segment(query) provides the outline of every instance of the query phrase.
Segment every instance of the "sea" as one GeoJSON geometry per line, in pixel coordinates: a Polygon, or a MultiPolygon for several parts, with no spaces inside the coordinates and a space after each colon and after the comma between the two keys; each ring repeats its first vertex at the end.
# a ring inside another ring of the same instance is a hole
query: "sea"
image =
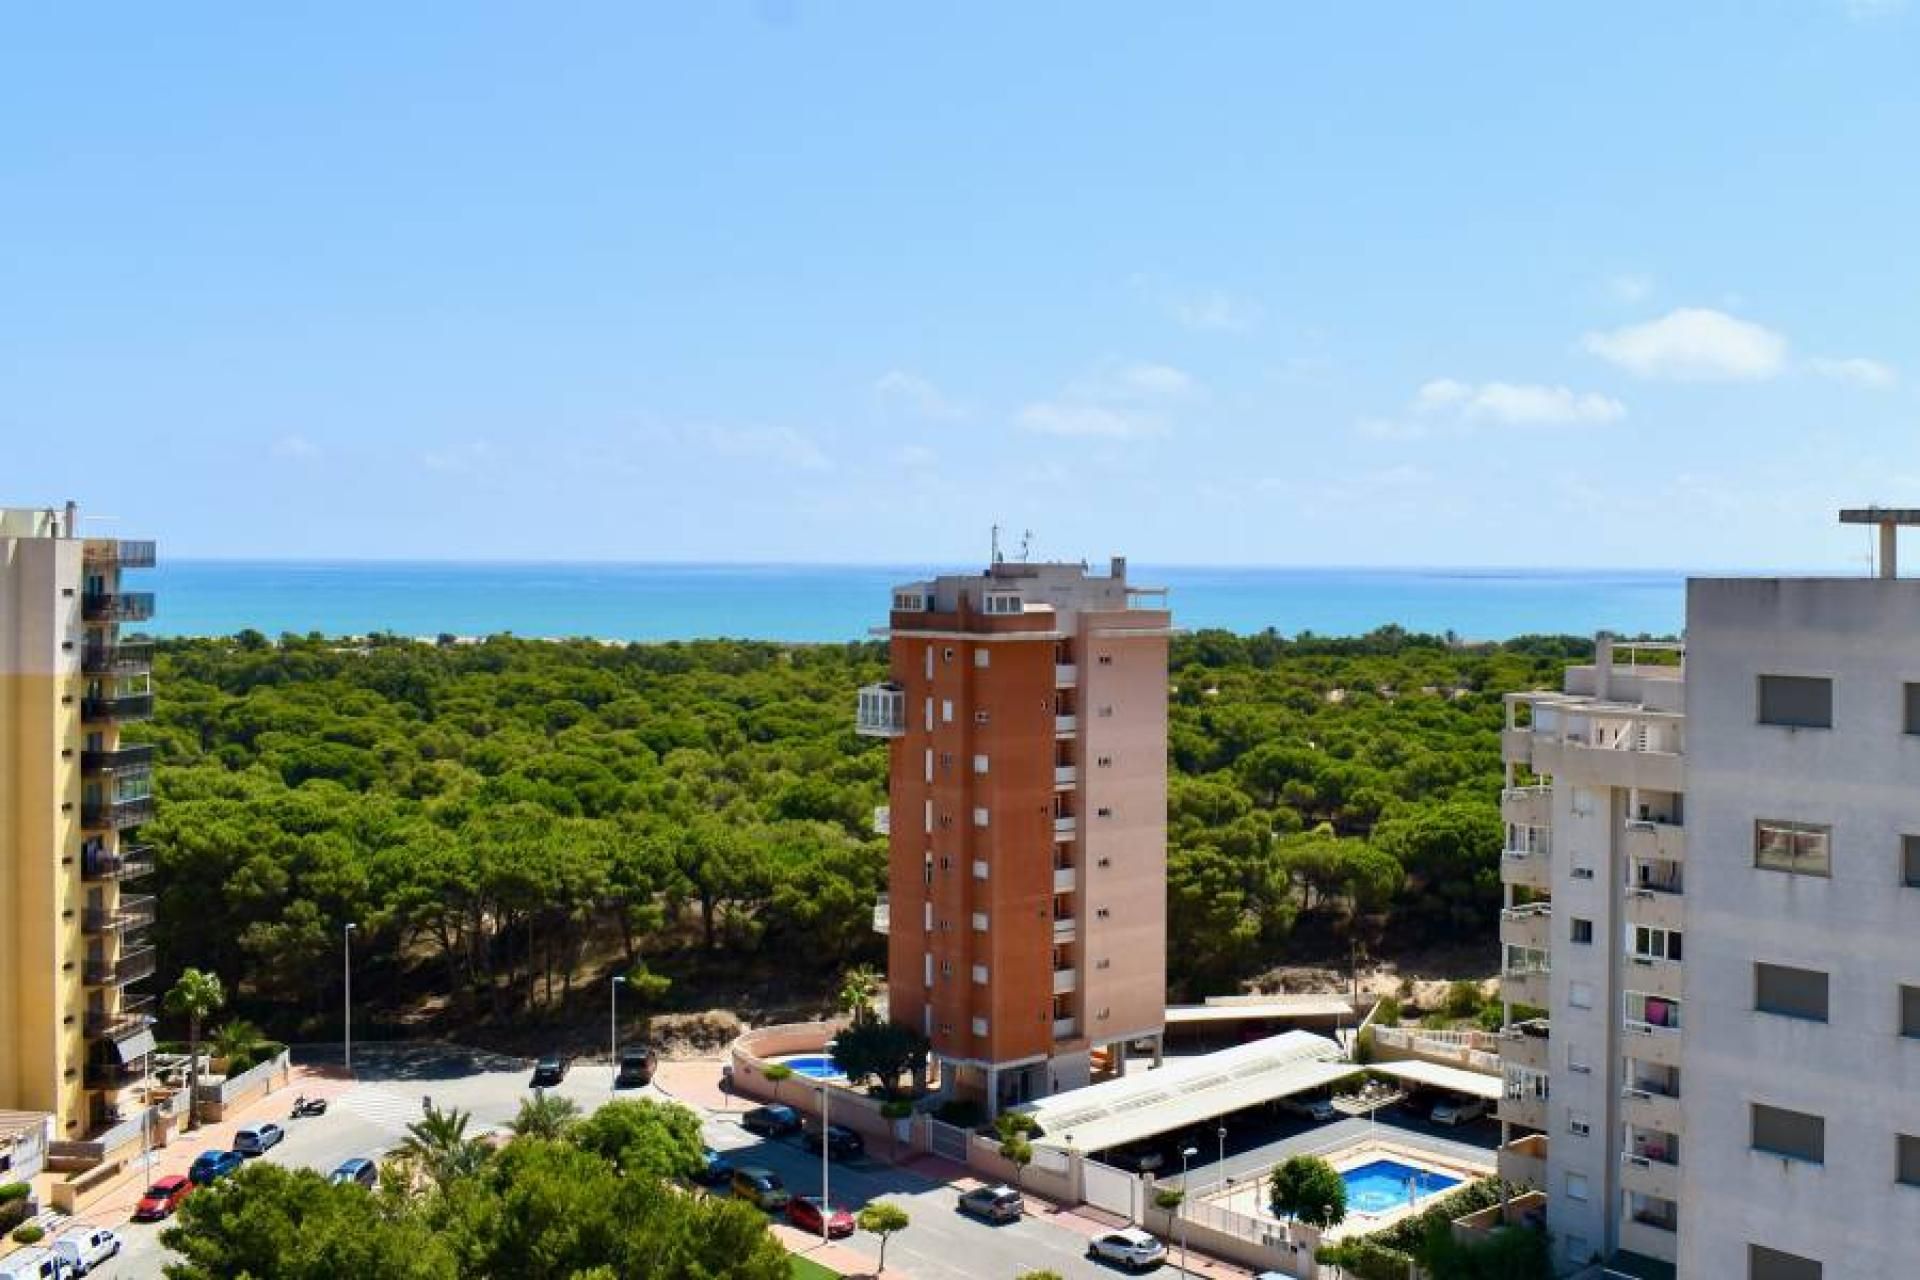
{"type": "MultiPolygon", "coordinates": [[[[884,624],[891,586],[956,569],[930,565],[356,562],[164,560],[138,577],[158,595],[151,632],[166,635],[226,635],[250,628],[268,634],[320,632],[332,636],[389,633],[420,637],[510,634],[539,638],[584,637],[627,642],[724,637],[791,642],[843,642],[867,637],[871,628],[884,624]]],[[[1678,571],[1601,571],[1200,567],[1132,565],[1128,577],[1140,585],[1166,586],[1177,624],[1184,628],[1354,636],[1386,624],[1477,641],[1535,633],[1671,635],[1683,626],[1685,575],[1678,571]]]]}

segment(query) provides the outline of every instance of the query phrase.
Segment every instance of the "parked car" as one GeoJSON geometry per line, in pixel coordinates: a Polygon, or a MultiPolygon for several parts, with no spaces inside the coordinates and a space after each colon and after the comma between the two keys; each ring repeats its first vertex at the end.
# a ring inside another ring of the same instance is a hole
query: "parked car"
{"type": "Polygon", "coordinates": [[[733,1195],[767,1211],[778,1211],[785,1208],[792,1197],[777,1174],[763,1167],[745,1167],[734,1171],[731,1186],[733,1195]]]}
{"type": "Polygon", "coordinates": [[[247,1157],[260,1156],[283,1139],[286,1132],[278,1125],[270,1122],[239,1129],[234,1136],[233,1151],[247,1157]]]}
{"type": "Polygon", "coordinates": [[[0,1259],[0,1280],[59,1280],[67,1270],[51,1250],[43,1248],[26,1248],[0,1259]]]}
{"type": "Polygon", "coordinates": [[[833,1124],[827,1127],[824,1138],[818,1130],[808,1130],[803,1137],[803,1144],[807,1150],[818,1153],[824,1145],[830,1158],[850,1158],[864,1154],[864,1140],[860,1134],[845,1126],[833,1124]]]}
{"type": "Polygon", "coordinates": [[[1024,1200],[1019,1192],[1006,1185],[975,1188],[960,1195],[957,1206],[959,1211],[989,1222],[1012,1222],[1020,1219],[1024,1211],[1024,1200]]]}
{"type": "Polygon", "coordinates": [[[531,1080],[530,1087],[538,1089],[557,1086],[563,1081],[570,1066],[570,1059],[562,1056],[551,1055],[538,1059],[531,1080]]]}
{"type": "Polygon", "coordinates": [[[1279,1109],[1285,1113],[1318,1122],[1332,1121],[1338,1115],[1329,1099],[1307,1095],[1284,1098],[1279,1103],[1279,1109]]]}
{"type": "Polygon", "coordinates": [[[657,1063],[657,1055],[650,1046],[638,1046],[622,1049],[614,1084],[615,1089],[644,1087],[651,1082],[657,1063]]]}
{"type": "Polygon", "coordinates": [[[135,1221],[157,1221],[170,1216],[177,1211],[181,1202],[191,1193],[195,1184],[184,1175],[167,1175],[155,1181],[144,1193],[136,1205],[133,1215],[135,1221]]]}
{"type": "Polygon", "coordinates": [[[767,1137],[778,1137],[801,1131],[802,1123],[799,1114],[791,1107],[777,1104],[757,1107],[744,1114],[739,1122],[748,1132],[767,1137]]]}
{"type": "Polygon", "coordinates": [[[65,1267],[64,1275],[85,1276],[97,1267],[118,1255],[122,1248],[121,1238],[116,1232],[102,1228],[83,1226],[65,1232],[54,1239],[48,1247],[50,1251],[65,1267]]]}
{"type": "Polygon", "coordinates": [[[329,1176],[329,1182],[336,1185],[350,1183],[359,1185],[371,1190],[376,1187],[378,1180],[378,1169],[374,1161],[366,1157],[353,1157],[342,1162],[329,1176]]]}
{"type": "Polygon", "coordinates": [[[830,1239],[837,1239],[851,1236],[855,1229],[855,1221],[851,1213],[841,1206],[833,1205],[823,1211],[821,1197],[813,1196],[792,1197],[787,1206],[787,1216],[792,1226],[817,1236],[824,1230],[830,1239]]]}
{"type": "Polygon", "coordinates": [[[1166,1260],[1167,1250],[1161,1241],[1144,1231],[1135,1227],[1102,1233],[1091,1240],[1088,1253],[1095,1260],[1114,1264],[1131,1271],[1144,1271],[1160,1266],[1166,1260]]]}
{"type": "Polygon", "coordinates": [[[704,1166],[696,1175],[696,1181],[706,1186],[715,1187],[730,1183],[734,1172],[734,1167],[731,1161],[725,1156],[711,1148],[703,1147],[704,1166]]]}
{"type": "Polygon", "coordinates": [[[1448,1126],[1456,1126],[1480,1120],[1488,1114],[1488,1103],[1483,1098],[1447,1099],[1435,1105],[1429,1116],[1431,1123],[1448,1126]]]}
{"type": "Polygon", "coordinates": [[[200,1186],[208,1185],[237,1171],[244,1164],[244,1156],[238,1151],[225,1151],[211,1150],[202,1153],[194,1160],[188,1175],[193,1183],[200,1186]]]}

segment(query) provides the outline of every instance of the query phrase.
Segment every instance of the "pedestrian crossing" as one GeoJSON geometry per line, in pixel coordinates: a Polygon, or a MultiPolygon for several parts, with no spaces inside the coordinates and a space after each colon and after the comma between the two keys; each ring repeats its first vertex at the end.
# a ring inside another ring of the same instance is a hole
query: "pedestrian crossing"
{"type": "Polygon", "coordinates": [[[337,1097],[331,1105],[354,1115],[397,1135],[404,1133],[409,1125],[421,1119],[423,1112],[422,1096],[415,1094],[403,1095],[387,1088],[369,1085],[356,1085],[337,1097]]]}

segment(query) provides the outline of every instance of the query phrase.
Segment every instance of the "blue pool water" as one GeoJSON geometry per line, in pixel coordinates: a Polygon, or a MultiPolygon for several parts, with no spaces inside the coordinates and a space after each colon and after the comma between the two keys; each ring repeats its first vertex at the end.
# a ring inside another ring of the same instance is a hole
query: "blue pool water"
{"type": "Polygon", "coordinates": [[[1391,1212],[1409,1204],[1411,1195],[1421,1199],[1459,1184],[1459,1178],[1409,1165],[1390,1159],[1378,1159],[1345,1171],[1341,1175],[1346,1187],[1347,1206],[1350,1211],[1376,1215],[1391,1212]]]}
{"type": "Polygon", "coordinates": [[[818,1080],[839,1079],[843,1074],[834,1064],[830,1056],[821,1054],[811,1055],[802,1054],[782,1057],[777,1060],[791,1069],[796,1075],[818,1080]]]}

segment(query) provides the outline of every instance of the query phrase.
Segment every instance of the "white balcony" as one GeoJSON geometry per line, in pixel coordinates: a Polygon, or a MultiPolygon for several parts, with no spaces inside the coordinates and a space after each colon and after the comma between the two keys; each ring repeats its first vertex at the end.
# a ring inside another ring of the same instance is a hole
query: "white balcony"
{"type": "Polygon", "coordinates": [[[1670,1264],[1677,1261],[1677,1238],[1675,1228],[1678,1212],[1669,1204],[1662,1213],[1648,1212],[1622,1218],[1619,1238],[1620,1248],[1670,1264]]]}
{"type": "Polygon", "coordinates": [[[1058,714],[1055,717],[1055,730],[1056,736],[1069,736],[1077,733],[1077,716],[1058,714]]]}
{"type": "Polygon", "coordinates": [[[1058,894],[1071,893],[1077,889],[1077,869],[1073,867],[1055,868],[1053,875],[1053,893],[1058,894]]]}
{"type": "Polygon", "coordinates": [[[1550,1054],[1550,1038],[1546,1031],[1547,1022],[1544,1018],[1530,1022],[1515,1024],[1504,1029],[1499,1034],[1499,1055],[1501,1062],[1539,1072],[1548,1071],[1550,1054]]]}
{"type": "Polygon", "coordinates": [[[1624,850],[1631,857],[1652,861],[1684,862],[1687,843],[1685,827],[1666,821],[1651,819],[1630,819],[1625,824],[1624,850]]]}
{"type": "Polygon", "coordinates": [[[1684,1133],[1684,1112],[1679,1098],[1637,1087],[1630,1083],[1622,1089],[1622,1117],[1629,1124],[1636,1127],[1675,1133],[1684,1133]]]}
{"type": "Polygon", "coordinates": [[[1072,968],[1054,970],[1052,977],[1052,993],[1056,995],[1068,994],[1077,989],[1077,970],[1072,968]]]}
{"type": "Polygon", "coordinates": [[[1549,999],[1549,973],[1544,969],[1529,970],[1523,969],[1502,973],[1501,978],[1501,997],[1511,1004],[1524,1005],[1539,1008],[1547,1007],[1549,999]]]}
{"type": "Polygon", "coordinates": [[[1627,959],[1626,981],[1634,990],[1676,1001],[1684,997],[1683,982],[1684,973],[1682,962],[1656,957],[1630,954],[1627,959]]]}
{"type": "Polygon", "coordinates": [[[1670,1160],[1624,1151],[1621,1157],[1621,1186],[1627,1192],[1670,1200],[1678,1199],[1681,1177],[1678,1164],[1670,1160]]]}
{"type": "Polygon", "coordinates": [[[1077,831],[1077,818],[1073,816],[1055,817],[1053,825],[1055,840],[1071,839],[1077,831]]]}
{"type": "Polygon", "coordinates": [[[1551,863],[1545,849],[1538,851],[1509,848],[1503,851],[1500,869],[1502,883],[1540,891],[1551,890],[1551,863]]]}
{"type": "Polygon", "coordinates": [[[873,908],[873,928],[875,932],[884,935],[888,934],[890,929],[890,909],[889,900],[887,894],[880,894],[873,908]]]}
{"type": "Polygon", "coordinates": [[[1076,784],[1078,779],[1078,771],[1076,765],[1061,765],[1054,768],[1054,784],[1057,789],[1070,788],[1076,784]]]}
{"type": "Polygon", "coordinates": [[[1061,918],[1057,917],[1053,920],[1052,933],[1055,942],[1061,942],[1073,939],[1077,932],[1077,920],[1072,917],[1061,918]]]}
{"type": "Polygon", "coordinates": [[[1502,791],[1501,806],[1503,819],[1510,824],[1545,828],[1551,824],[1552,785],[1541,785],[1507,787],[1502,791]]]}
{"type": "Polygon", "coordinates": [[[1078,678],[1078,669],[1076,664],[1055,664],[1055,688],[1072,688],[1077,686],[1078,678]]]}
{"type": "Polygon", "coordinates": [[[1077,1035],[1077,1020],[1071,1017],[1054,1019],[1052,1026],[1053,1039],[1058,1040],[1071,1040],[1077,1035]]]}
{"type": "Polygon", "coordinates": [[[1648,885],[1631,887],[1626,891],[1625,918],[1629,924],[1667,930],[1680,930],[1684,928],[1685,899],[1684,894],[1648,885]]]}
{"type": "Polygon", "coordinates": [[[907,718],[904,689],[894,683],[862,686],[858,692],[856,723],[856,733],[862,736],[893,738],[901,736],[906,732],[907,718]]]}
{"type": "Polygon", "coordinates": [[[872,827],[875,834],[885,836],[891,834],[890,806],[876,806],[873,812],[872,827]]]}
{"type": "Polygon", "coordinates": [[[1504,945],[1524,947],[1536,950],[1546,950],[1550,946],[1551,904],[1545,901],[1504,909],[1501,913],[1499,931],[1500,940],[1504,945]]]}

